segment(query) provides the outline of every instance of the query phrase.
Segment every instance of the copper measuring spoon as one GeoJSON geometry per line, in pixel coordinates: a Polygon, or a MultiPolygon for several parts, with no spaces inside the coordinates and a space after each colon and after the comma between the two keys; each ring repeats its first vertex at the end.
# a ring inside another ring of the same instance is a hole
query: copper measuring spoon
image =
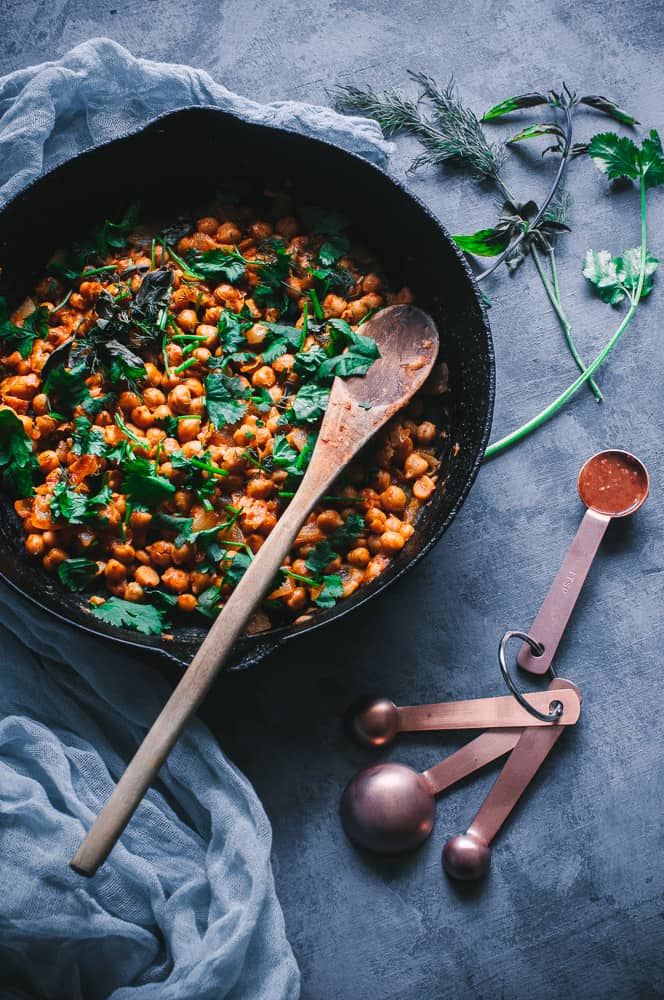
{"type": "Polygon", "coordinates": [[[438,332],[430,316],[413,306],[397,305],[383,309],[365,325],[363,332],[375,339],[381,354],[364,377],[336,378],[311,460],[298,491],[237,585],[191,663],[144,740],[70,863],[81,874],[92,875],[107,857],[192,714],[196,711],[242,632],[253,609],[270,589],[299,529],[311,509],[371,437],[412,398],[431,372],[438,350],[438,332]]]}
{"type": "Polygon", "coordinates": [[[420,772],[400,763],[381,763],[370,766],[357,774],[346,787],[341,798],[340,809],[341,821],[347,835],[356,845],[378,853],[397,853],[415,848],[429,836],[433,827],[435,814],[435,796],[458,781],[508,752],[518,744],[522,729],[498,729],[483,734],[426,771],[420,772]]]}
{"type": "MultiPolygon", "coordinates": [[[[391,762],[373,765],[358,773],[347,785],[342,796],[340,807],[342,825],[350,839],[359,846],[381,853],[401,852],[416,847],[428,837],[433,826],[435,811],[435,796],[458,781],[513,749],[519,742],[524,726],[559,728],[576,723],[580,714],[580,701],[575,689],[558,692],[557,699],[561,713],[555,722],[544,723],[526,712],[512,697],[477,700],[511,703],[523,713],[524,722],[517,728],[511,728],[511,707],[508,703],[503,710],[509,728],[497,728],[486,732],[426,771],[420,773],[405,765],[391,762]]],[[[543,707],[550,707],[551,693],[545,690],[537,702],[543,707]]],[[[469,728],[467,717],[461,728],[469,728]]],[[[469,701],[461,705],[477,704],[469,701]]]]}
{"type": "MultiPolygon", "coordinates": [[[[396,706],[390,699],[382,698],[362,701],[351,710],[348,726],[352,735],[362,745],[369,747],[379,747],[389,744],[399,732],[438,731],[451,730],[501,728],[546,725],[551,720],[536,718],[518,703],[511,694],[506,696],[413,706],[396,706]]],[[[547,691],[529,693],[524,696],[527,702],[544,714],[551,709],[551,697],[547,691]]],[[[565,725],[573,724],[579,716],[574,717],[574,698],[563,695],[560,700],[565,712],[559,723],[565,725]]]]}
{"type": "Polygon", "coordinates": [[[647,498],[649,490],[649,476],[644,464],[628,452],[617,450],[607,450],[594,455],[583,465],[578,478],[578,493],[587,509],[575,537],[529,632],[543,649],[538,656],[525,642],[520,649],[517,658],[518,665],[533,674],[545,674],[550,666],[596,553],[612,518],[628,516],[638,510],[647,498]]]}
{"type": "MultiPolygon", "coordinates": [[[[466,833],[450,838],[444,846],[442,856],[443,865],[448,874],[455,878],[463,880],[475,880],[485,875],[490,867],[491,851],[489,846],[514,808],[564,730],[559,726],[552,725],[547,727],[524,729],[508,760],[466,833]]],[[[581,692],[572,682],[556,677],[549,686],[549,690],[565,688],[574,691],[581,702],[581,692]]]]}

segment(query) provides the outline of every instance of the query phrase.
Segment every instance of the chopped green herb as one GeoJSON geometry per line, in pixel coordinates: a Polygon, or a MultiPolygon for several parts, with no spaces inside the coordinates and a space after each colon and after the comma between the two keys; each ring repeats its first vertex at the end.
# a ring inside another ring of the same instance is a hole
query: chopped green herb
{"type": "Polygon", "coordinates": [[[115,627],[123,627],[135,630],[147,635],[156,634],[161,634],[165,625],[165,612],[149,604],[140,604],[115,597],[110,597],[104,604],[90,608],[91,613],[103,621],[115,627]]]}
{"type": "Polygon", "coordinates": [[[145,505],[148,509],[152,509],[175,492],[175,486],[165,477],[156,472],[156,466],[146,458],[133,457],[125,462],[123,470],[125,472],[123,486],[132,503],[145,505]]]}
{"type": "Polygon", "coordinates": [[[50,504],[50,512],[56,519],[63,520],[71,524],[81,524],[99,517],[101,510],[108,505],[112,497],[111,490],[108,484],[104,485],[96,495],[92,496],[69,487],[66,481],[62,479],[55,486],[50,504]]]}
{"type": "Polygon", "coordinates": [[[250,392],[241,378],[227,376],[220,372],[214,372],[207,375],[205,380],[206,402],[209,419],[218,428],[237,423],[245,414],[247,406],[246,399],[250,392]]]}
{"type": "Polygon", "coordinates": [[[39,306],[30,314],[23,319],[22,326],[17,326],[10,321],[7,304],[5,298],[0,296],[0,341],[4,341],[6,353],[17,350],[24,359],[29,357],[35,340],[39,338],[47,338],[49,330],[48,320],[49,312],[47,307],[39,306]]]}
{"type": "Polygon", "coordinates": [[[315,423],[324,414],[329,402],[329,391],[325,387],[313,384],[305,384],[293,398],[286,415],[288,421],[295,424],[315,423]]]}
{"type": "Polygon", "coordinates": [[[59,578],[65,586],[72,591],[77,592],[83,591],[99,573],[99,567],[96,562],[85,558],[69,558],[60,563],[57,570],[59,578]]]}
{"type": "Polygon", "coordinates": [[[25,432],[23,425],[12,409],[3,407],[0,411],[0,468],[4,481],[13,495],[19,497],[27,497],[32,493],[33,483],[33,469],[36,464],[33,454],[33,447],[32,442],[25,432]]]}
{"type": "Polygon", "coordinates": [[[100,456],[106,456],[108,448],[102,429],[93,425],[87,417],[81,416],[74,419],[74,430],[72,434],[72,452],[77,455],[82,455],[86,454],[100,456]]]}

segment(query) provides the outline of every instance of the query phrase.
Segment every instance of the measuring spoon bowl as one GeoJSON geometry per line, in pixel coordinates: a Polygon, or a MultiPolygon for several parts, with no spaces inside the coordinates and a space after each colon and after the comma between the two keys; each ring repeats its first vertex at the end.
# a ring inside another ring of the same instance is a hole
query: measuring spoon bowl
{"type": "Polygon", "coordinates": [[[584,464],[578,476],[578,490],[580,498],[587,508],[579,528],[534,622],[529,631],[530,636],[544,649],[537,655],[525,642],[519,651],[517,662],[522,669],[535,674],[543,674],[548,671],[602,539],[612,518],[625,517],[637,511],[646,500],[649,490],[649,477],[645,464],[627,451],[612,449],[597,453],[584,464]]]}
{"type": "Polygon", "coordinates": [[[424,776],[406,765],[395,763],[380,763],[368,767],[353,778],[344,791],[340,806],[341,821],[347,835],[356,845],[378,853],[399,853],[418,847],[431,833],[435,816],[435,799],[433,789],[424,776]]]}

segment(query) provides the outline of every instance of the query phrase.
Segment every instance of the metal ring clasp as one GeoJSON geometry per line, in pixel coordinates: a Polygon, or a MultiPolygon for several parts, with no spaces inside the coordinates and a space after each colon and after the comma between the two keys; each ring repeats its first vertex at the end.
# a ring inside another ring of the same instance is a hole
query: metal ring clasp
{"type": "MultiPolygon", "coordinates": [[[[506,631],[500,642],[498,655],[501,672],[504,680],[511,693],[523,708],[540,721],[551,723],[557,722],[563,714],[563,704],[558,700],[553,700],[550,704],[550,714],[542,713],[531,705],[524,696],[513,680],[509,672],[506,661],[506,646],[511,639],[516,638],[528,644],[533,655],[538,656],[544,652],[544,648],[540,643],[527,633],[515,630],[506,631]]],[[[555,672],[551,666],[549,669],[552,677],[556,676],[555,672]]]]}

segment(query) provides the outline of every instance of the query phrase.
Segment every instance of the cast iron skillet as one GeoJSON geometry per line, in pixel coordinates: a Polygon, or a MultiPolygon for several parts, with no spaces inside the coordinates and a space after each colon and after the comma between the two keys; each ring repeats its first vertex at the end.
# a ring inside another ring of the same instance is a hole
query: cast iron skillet
{"type": "MultiPolygon", "coordinates": [[[[376,596],[424,555],[437,541],[455,516],[475,478],[490,431],[494,389],[493,351],[488,321],[467,264],[438,220],[395,180],[364,160],[327,143],[280,128],[250,124],[217,109],[186,108],[159,118],[138,132],[77,155],[31,184],[0,211],[0,291],[14,308],[34,286],[53,250],[69,245],[108,217],[120,217],[129,204],[139,199],[143,218],[173,219],[202,209],[220,187],[242,186],[251,190],[246,204],[259,206],[265,189],[291,189],[297,204],[323,205],[343,212],[353,223],[352,235],[375,250],[392,287],[411,286],[418,304],[433,315],[441,336],[441,356],[449,364],[451,392],[437,398],[435,415],[449,426],[446,482],[422,513],[415,535],[375,582],[308,623],[242,639],[233,666],[247,666],[260,660],[284,642],[341,617],[376,596]]],[[[9,500],[0,496],[0,577],[47,612],[76,627],[188,665],[206,631],[197,623],[176,628],[172,640],[116,629],[92,618],[84,608],[85,598],[69,593],[25,554],[19,521],[9,500]]]]}

